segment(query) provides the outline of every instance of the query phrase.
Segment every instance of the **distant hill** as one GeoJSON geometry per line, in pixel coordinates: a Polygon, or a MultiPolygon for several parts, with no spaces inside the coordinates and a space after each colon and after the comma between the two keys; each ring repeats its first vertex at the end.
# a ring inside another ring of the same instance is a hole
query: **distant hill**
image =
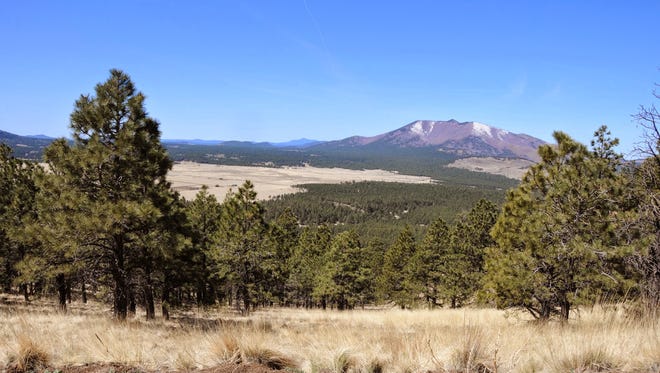
{"type": "Polygon", "coordinates": [[[40,159],[44,148],[50,144],[55,139],[43,135],[31,136],[22,136],[0,130],[0,142],[4,143],[13,149],[14,156],[21,158],[32,159],[40,159]]]}
{"type": "Polygon", "coordinates": [[[477,122],[459,122],[453,119],[448,121],[439,121],[421,120],[415,121],[393,131],[370,137],[354,136],[341,140],[328,142],[318,145],[318,147],[329,148],[351,148],[371,146],[405,148],[433,148],[438,151],[454,155],[460,158],[467,157],[496,157],[519,158],[534,161],[538,161],[537,148],[547,142],[524,134],[516,134],[477,122]]]}
{"type": "MultiPolygon", "coordinates": [[[[512,177],[510,173],[499,171],[511,165],[490,164],[518,159],[537,162],[537,148],[546,142],[527,135],[514,133],[476,122],[440,121],[418,120],[395,130],[371,137],[355,136],[340,140],[323,142],[304,138],[280,143],[240,141],[167,139],[161,140],[173,161],[189,161],[230,165],[253,165],[273,167],[310,165],[320,167],[338,167],[352,169],[381,169],[413,175],[429,176],[441,182],[489,187],[506,188],[515,185],[515,181],[498,175],[512,177]],[[484,167],[480,160],[454,163],[458,159],[468,158],[475,159],[484,157],[498,158],[489,160],[489,167],[484,167]]],[[[41,135],[28,137],[0,131],[0,140],[12,147],[17,158],[41,159],[44,148],[54,139],[41,135]]],[[[522,168],[517,173],[524,172],[522,168]]]]}
{"type": "Polygon", "coordinates": [[[300,138],[302,139],[292,140],[287,142],[273,143],[269,143],[275,147],[286,148],[304,148],[314,146],[323,143],[323,141],[313,140],[304,138],[300,138]]]}

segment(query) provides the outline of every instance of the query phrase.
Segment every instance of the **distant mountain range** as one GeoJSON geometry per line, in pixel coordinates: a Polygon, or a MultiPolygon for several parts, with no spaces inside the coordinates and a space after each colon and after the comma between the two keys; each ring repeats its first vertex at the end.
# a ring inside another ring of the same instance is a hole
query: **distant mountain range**
{"type": "MultiPolygon", "coordinates": [[[[359,151],[363,148],[371,154],[375,151],[384,152],[388,149],[400,151],[413,152],[417,149],[423,149],[427,154],[430,150],[445,154],[454,158],[477,157],[492,157],[519,158],[534,161],[538,160],[537,149],[544,141],[525,134],[515,134],[508,131],[476,122],[460,122],[452,119],[448,121],[417,120],[393,131],[369,137],[355,136],[333,141],[318,141],[304,138],[281,143],[239,141],[167,139],[162,140],[166,147],[173,148],[203,146],[241,148],[251,148],[296,149],[310,152],[319,151],[324,152],[359,151]]],[[[28,136],[20,136],[0,130],[0,140],[11,146],[18,157],[39,158],[43,149],[54,139],[44,135],[28,136]]]]}

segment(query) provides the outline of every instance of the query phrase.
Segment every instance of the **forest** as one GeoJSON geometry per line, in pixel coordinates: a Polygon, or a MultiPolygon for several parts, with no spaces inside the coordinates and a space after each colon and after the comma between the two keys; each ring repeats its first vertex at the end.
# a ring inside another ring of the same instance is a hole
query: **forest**
{"type": "Polygon", "coordinates": [[[554,133],[556,144],[539,148],[541,159],[503,198],[497,191],[456,186],[367,183],[303,186],[308,192],[260,203],[249,180],[221,201],[203,190],[191,201],[185,201],[171,189],[166,176],[173,162],[160,140],[159,123],[146,114],[143,94],[137,91],[128,74],[112,69],[108,80],[95,86],[95,94],[80,96],[71,115],[72,141],[57,139],[44,150],[44,166],[12,156],[9,146],[0,146],[0,282],[5,293],[20,293],[25,300],[54,294],[62,311],[73,298],[86,302],[89,296],[110,303],[116,319],[123,320],[141,308],[149,319],[155,318],[157,304],[166,319],[173,308],[186,305],[228,305],[244,314],[272,306],[344,310],[385,304],[401,308],[460,307],[469,304],[521,309],[540,320],[567,320],[576,307],[603,302],[633,302],[641,313],[655,313],[660,303],[660,136],[656,107],[641,107],[635,119],[648,130],[643,162],[627,162],[616,151],[617,142],[604,126],[598,129],[589,148],[561,132],[554,133]]]}

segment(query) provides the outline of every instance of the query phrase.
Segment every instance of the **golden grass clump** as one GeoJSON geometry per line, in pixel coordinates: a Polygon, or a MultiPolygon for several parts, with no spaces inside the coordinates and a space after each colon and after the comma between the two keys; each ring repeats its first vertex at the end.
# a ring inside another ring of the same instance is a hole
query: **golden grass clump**
{"type": "Polygon", "coordinates": [[[258,363],[259,364],[264,365],[272,369],[279,370],[287,370],[298,369],[299,365],[295,359],[280,352],[272,349],[260,346],[246,346],[241,349],[242,360],[246,362],[258,363]]]}
{"type": "Polygon", "coordinates": [[[16,352],[9,356],[9,360],[7,366],[7,372],[17,372],[15,373],[38,371],[44,369],[49,365],[50,359],[49,354],[37,343],[29,336],[21,335],[18,338],[18,344],[16,352]]]}

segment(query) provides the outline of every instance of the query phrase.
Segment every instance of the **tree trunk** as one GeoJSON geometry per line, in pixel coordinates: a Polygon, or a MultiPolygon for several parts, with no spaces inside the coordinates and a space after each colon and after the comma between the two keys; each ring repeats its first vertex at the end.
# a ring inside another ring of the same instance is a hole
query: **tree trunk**
{"type": "Polygon", "coordinates": [[[145,268],[145,283],[143,287],[144,299],[144,303],[146,314],[146,320],[151,320],[155,319],[155,310],[151,272],[152,272],[151,263],[148,262],[145,268]]]}
{"type": "Polygon", "coordinates": [[[56,277],[56,283],[58,294],[58,306],[61,311],[66,312],[67,289],[66,283],[66,279],[64,274],[58,274],[56,277]]]}
{"type": "Polygon", "coordinates": [[[132,316],[136,315],[136,307],[137,305],[134,292],[130,289],[127,290],[128,296],[128,314],[132,316]]]}
{"type": "Polygon", "coordinates": [[[144,285],[144,297],[146,316],[146,320],[151,320],[155,319],[155,307],[153,293],[153,289],[151,284],[144,285]]]}
{"type": "Polygon", "coordinates": [[[23,284],[19,286],[21,287],[20,288],[24,297],[25,302],[28,303],[29,303],[29,293],[27,284],[23,284]]]}
{"type": "Polygon", "coordinates": [[[126,292],[126,286],[123,279],[115,278],[114,301],[114,310],[113,310],[115,318],[120,320],[124,320],[127,318],[128,310],[128,298],[126,292]]]}
{"type": "Polygon", "coordinates": [[[83,305],[87,303],[87,294],[85,281],[84,276],[81,281],[82,281],[81,292],[83,305]]]}
{"type": "Polygon", "coordinates": [[[128,311],[127,277],[128,277],[125,271],[125,264],[123,240],[122,236],[115,236],[114,258],[112,271],[114,283],[113,306],[114,317],[122,321],[126,319],[128,311]]]}
{"type": "Polygon", "coordinates": [[[242,313],[244,313],[246,316],[249,315],[250,310],[251,306],[251,302],[250,298],[249,291],[247,288],[247,286],[243,286],[241,290],[241,295],[243,302],[244,309],[242,313]]]}
{"type": "Polygon", "coordinates": [[[570,303],[568,300],[564,299],[561,303],[560,310],[560,317],[562,321],[563,322],[567,322],[569,318],[570,311],[570,307],[571,307],[570,303]]]}
{"type": "Polygon", "coordinates": [[[169,320],[169,314],[170,292],[170,287],[166,279],[163,289],[161,300],[161,309],[163,317],[165,320],[169,320]]]}

